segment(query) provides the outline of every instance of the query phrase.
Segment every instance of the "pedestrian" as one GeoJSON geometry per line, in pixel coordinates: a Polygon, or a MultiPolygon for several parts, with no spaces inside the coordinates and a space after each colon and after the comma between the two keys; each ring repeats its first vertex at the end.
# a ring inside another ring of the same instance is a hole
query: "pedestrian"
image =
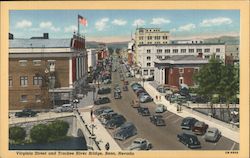
{"type": "Polygon", "coordinates": [[[109,150],[110,146],[108,142],[107,142],[105,146],[105,149],[108,150],[109,150]]]}

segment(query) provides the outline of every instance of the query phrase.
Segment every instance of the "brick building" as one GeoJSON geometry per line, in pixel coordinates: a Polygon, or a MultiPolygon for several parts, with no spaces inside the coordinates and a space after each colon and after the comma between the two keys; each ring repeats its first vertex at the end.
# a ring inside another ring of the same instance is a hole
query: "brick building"
{"type": "Polygon", "coordinates": [[[37,109],[44,109],[53,107],[55,105],[60,105],[71,102],[75,94],[81,93],[83,85],[85,85],[88,69],[87,60],[87,56],[85,48],[85,39],[79,36],[73,35],[73,37],[68,39],[49,39],[48,34],[44,34],[45,36],[43,37],[27,39],[16,39],[12,36],[9,40],[9,110],[28,108],[37,109]]]}
{"type": "Polygon", "coordinates": [[[154,63],[155,63],[155,81],[160,84],[163,84],[175,87],[179,87],[181,84],[185,84],[189,86],[193,86],[194,85],[193,80],[193,76],[196,71],[199,71],[199,68],[203,65],[209,63],[208,59],[204,59],[200,57],[189,55],[179,55],[175,56],[170,57],[172,58],[166,59],[156,59],[154,63]]]}

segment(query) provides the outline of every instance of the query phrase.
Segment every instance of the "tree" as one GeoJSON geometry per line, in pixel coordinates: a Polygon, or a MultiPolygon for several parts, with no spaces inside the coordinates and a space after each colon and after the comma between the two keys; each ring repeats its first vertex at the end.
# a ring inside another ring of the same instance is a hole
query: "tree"
{"type": "Polygon", "coordinates": [[[39,124],[35,126],[31,129],[30,134],[30,138],[31,138],[33,142],[40,143],[46,143],[48,141],[49,135],[50,134],[48,126],[44,124],[39,124]]]}
{"type": "Polygon", "coordinates": [[[48,125],[48,126],[50,133],[50,139],[52,140],[56,139],[60,139],[62,137],[66,136],[67,133],[69,128],[69,123],[65,122],[66,121],[57,120],[53,122],[48,125]]]}
{"type": "Polygon", "coordinates": [[[9,139],[14,140],[16,142],[21,142],[25,139],[26,135],[26,132],[24,128],[17,126],[13,126],[15,127],[10,127],[9,130],[9,139]]]}
{"type": "Polygon", "coordinates": [[[113,48],[109,47],[108,48],[108,52],[112,55],[114,51],[113,48]]]}
{"type": "Polygon", "coordinates": [[[237,73],[238,73],[236,68],[233,65],[229,64],[227,65],[223,65],[222,68],[221,75],[221,79],[219,85],[218,91],[219,91],[220,96],[223,96],[225,98],[228,111],[229,118],[231,118],[230,114],[230,110],[229,108],[230,102],[232,102],[237,94],[239,90],[239,81],[237,73]]]}
{"type": "MultiPolygon", "coordinates": [[[[222,65],[221,61],[220,61],[213,56],[209,61],[209,63],[201,67],[200,71],[194,76],[194,81],[199,85],[197,89],[197,93],[205,97],[208,97],[211,101],[214,95],[214,94],[218,94],[218,91],[222,73],[221,74],[222,69],[222,65]]],[[[213,109],[213,102],[210,103],[211,109],[213,109]]]]}

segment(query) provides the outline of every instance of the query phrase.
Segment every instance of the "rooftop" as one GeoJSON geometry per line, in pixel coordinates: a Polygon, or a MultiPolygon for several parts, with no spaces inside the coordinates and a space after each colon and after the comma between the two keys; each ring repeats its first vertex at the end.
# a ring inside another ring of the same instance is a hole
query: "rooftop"
{"type": "Polygon", "coordinates": [[[71,40],[70,38],[68,39],[17,39],[9,40],[9,48],[67,48],[71,47],[71,40]]]}
{"type": "Polygon", "coordinates": [[[171,46],[186,45],[225,45],[225,43],[170,43],[168,44],[141,44],[137,45],[140,47],[141,46],[171,46]]]}
{"type": "Polygon", "coordinates": [[[203,59],[203,58],[192,55],[174,55],[167,59],[157,59],[153,62],[158,63],[162,63],[177,64],[184,64],[199,63],[208,63],[208,60],[207,59],[203,59]]]}

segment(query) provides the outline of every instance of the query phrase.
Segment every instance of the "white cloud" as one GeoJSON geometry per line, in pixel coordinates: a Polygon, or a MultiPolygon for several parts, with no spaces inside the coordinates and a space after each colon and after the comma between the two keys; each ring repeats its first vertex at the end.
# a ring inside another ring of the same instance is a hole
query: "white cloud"
{"type": "Polygon", "coordinates": [[[171,21],[164,18],[153,18],[151,24],[156,25],[164,24],[168,23],[172,22],[171,21]]]}
{"type": "Polygon", "coordinates": [[[207,19],[203,20],[200,24],[200,26],[205,27],[217,26],[227,24],[231,24],[232,22],[233,21],[229,18],[223,17],[220,17],[212,19],[207,19]]]}
{"type": "Polygon", "coordinates": [[[17,21],[16,28],[24,28],[31,27],[32,26],[32,22],[27,20],[23,20],[18,22],[17,21]]]}
{"type": "Polygon", "coordinates": [[[135,22],[131,25],[136,26],[140,26],[145,25],[145,21],[142,19],[137,19],[133,21],[135,22]]]}
{"type": "Polygon", "coordinates": [[[169,31],[173,32],[177,32],[190,31],[196,28],[196,25],[191,23],[189,24],[188,24],[178,27],[178,29],[174,28],[169,31]]]}
{"type": "Polygon", "coordinates": [[[127,21],[120,19],[114,19],[112,22],[112,24],[121,26],[122,25],[126,25],[127,21]]]}
{"type": "Polygon", "coordinates": [[[102,18],[102,19],[96,22],[95,24],[95,28],[99,31],[101,31],[105,29],[106,27],[107,29],[107,24],[109,20],[109,18],[102,18]]]}
{"type": "Polygon", "coordinates": [[[72,33],[77,31],[77,26],[73,25],[71,25],[69,26],[64,28],[64,32],[66,33],[70,33],[68,32],[72,33]]]}
{"type": "Polygon", "coordinates": [[[61,31],[60,30],[60,28],[59,27],[55,27],[52,22],[48,21],[46,22],[41,22],[39,26],[41,27],[39,28],[45,29],[46,29],[46,28],[51,30],[55,32],[61,31]]]}

